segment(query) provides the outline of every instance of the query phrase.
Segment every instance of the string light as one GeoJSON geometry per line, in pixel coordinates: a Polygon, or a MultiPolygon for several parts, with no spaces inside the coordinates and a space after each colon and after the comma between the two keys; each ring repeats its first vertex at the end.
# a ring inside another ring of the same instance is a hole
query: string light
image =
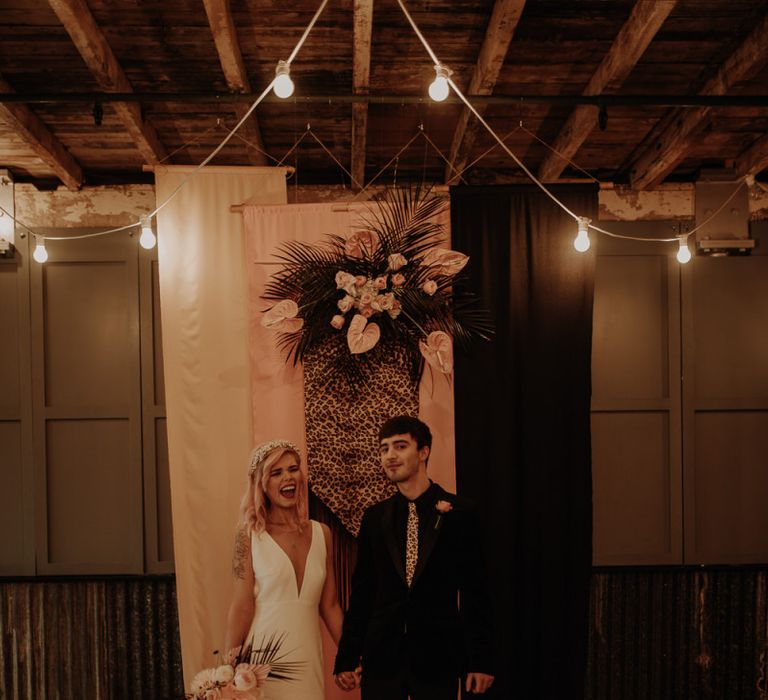
{"type": "Polygon", "coordinates": [[[36,237],[36,245],[35,249],[33,253],[33,257],[35,261],[42,264],[46,262],[48,258],[48,253],[45,247],[44,239],[36,237]]]}
{"type": "Polygon", "coordinates": [[[275,72],[276,76],[273,82],[273,89],[276,96],[284,99],[290,97],[294,91],[294,84],[290,77],[290,67],[286,61],[280,60],[277,65],[275,72]]]}
{"type": "Polygon", "coordinates": [[[688,234],[681,234],[679,237],[679,248],[677,252],[676,257],[679,263],[684,264],[690,261],[692,257],[692,254],[689,248],[687,243],[688,239],[688,234]]]}
{"type": "Polygon", "coordinates": [[[578,217],[578,233],[573,243],[575,249],[579,252],[585,252],[589,249],[591,244],[588,233],[590,219],[586,217],[578,217]]]}
{"type": "Polygon", "coordinates": [[[149,216],[142,216],[140,220],[141,234],[139,241],[142,247],[149,250],[155,247],[157,240],[151,226],[151,220],[149,216]]]}
{"type": "Polygon", "coordinates": [[[434,101],[439,102],[444,101],[448,96],[450,90],[448,80],[452,73],[450,70],[438,63],[434,67],[436,74],[434,81],[430,84],[428,92],[430,96],[434,101]]]}

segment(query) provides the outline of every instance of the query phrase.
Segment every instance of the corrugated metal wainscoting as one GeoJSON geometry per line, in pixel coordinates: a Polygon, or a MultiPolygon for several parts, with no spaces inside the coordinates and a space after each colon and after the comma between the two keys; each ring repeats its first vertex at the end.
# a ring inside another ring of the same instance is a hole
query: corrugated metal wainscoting
{"type": "Polygon", "coordinates": [[[180,645],[174,579],[170,576],[43,580],[0,580],[0,635],[0,699],[5,700],[127,700],[131,699],[160,700],[183,697],[180,645]]]}
{"type": "Polygon", "coordinates": [[[587,700],[768,700],[768,570],[762,567],[686,568],[669,569],[595,569],[592,586],[589,660],[586,689],[587,700]]]}
{"type": "MultiPolygon", "coordinates": [[[[768,568],[733,568],[596,569],[592,581],[589,663],[586,684],[587,700],[768,700],[768,568]]],[[[112,577],[88,579],[0,581],[0,635],[0,699],[5,700],[131,700],[169,700],[183,697],[174,579],[170,577],[112,577]]]]}

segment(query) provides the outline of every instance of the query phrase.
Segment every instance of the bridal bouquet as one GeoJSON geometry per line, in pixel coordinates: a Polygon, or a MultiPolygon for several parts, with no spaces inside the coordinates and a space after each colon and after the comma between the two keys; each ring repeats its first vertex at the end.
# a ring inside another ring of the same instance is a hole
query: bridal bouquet
{"type": "Polygon", "coordinates": [[[192,682],[191,691],[186,697],[195,700],[263,700],[263,692],[262,687],[271,670],[268,665],[244,663],[240,663],[235,666],[227,663],[214,668],[205,669],[196,674],[192,682]]]}
{"type": "Polygon", "coordinates": [[[464,346],[474,338],[489,339],[492,329],[487,313],[477,307],[475,296],[460,283],[469,257],[443,246],[444,230],[434,219],[445,203],[436,196],[409,189],[389,190],[384,200],[374,203],[361,228],[350,236],[329,235],[325,244],[313,245],[292,241],[283,245],[278,256],[284,265],[268,282],[263,298],[275,302],[262,316],[262,326],[281,333],[280,344],[296,362],[301,361],[307,352],[327,339],[339,339],[334,368],[337,373],[353,380],[364,379],[367,354],[381,344],[393,341],[406,347],[416,379],[420,375],[425,362],[442,373],[449,374],[453,367],[453,340],[464,346]]]}
{"type": "Polygon", "coordinates": [[[191,684],[190,691],[185,697],[189,700],[263,700],[264,696],[263,686],[267,678],[282,680],[289,680],[296,678],[304,663],[280,660],[278,653],[284,640],[284,635],[273,635],[268,639],[264,639],[259,648],[254,648],[251,642],[235,648],[226,655],[225,662],[218,666],[204,669],[196,674],[191,684]]]}

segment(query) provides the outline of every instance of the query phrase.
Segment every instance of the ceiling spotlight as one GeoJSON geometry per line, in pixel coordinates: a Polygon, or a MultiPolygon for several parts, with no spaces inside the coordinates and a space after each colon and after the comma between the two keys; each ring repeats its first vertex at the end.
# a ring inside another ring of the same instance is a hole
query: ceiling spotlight
{"type": "Polygon", "coordinates": [[[35,261],[42,264],[46,262],[48,258],[48,254],[45,245],[44,239],[40,238],[36,238],[36,245],[35,249],[33,253],[33,257],[35,261]]]}
{"type": "Polygon", "coordinates": [[[590,219],[586,217],[578,217],[578,233],[573,244],[575,249],[579,252],[586,252],[590,247],[590,240],[588,234],[588,230],[590,219]]]}
{"type": "Polygon", "coordinates": [[[290,77],[290,67],[284,60],[280,60],[277,65],[276,70],[276,76],[273,85],[273,89],[276,96],[284,99],[290,97],[294,91],[294,84],[290,77]]]}
{"type": "Polygon", "coordinates": [[[156,244],[156,237],[151,226],[151,220],[149,216],[142,216],[140,221],[141,233],[139,241],[141,246],[146,249],[152,249],[156,244]]]}
{"type": "Polygon", "coordinates": [[[692,254],[687,244],[688,235],[684,234],[679,236],[679,248],[677,252],[676,257],[679,263],[684,264],[691,260],[692,254]]]}
{"type": "Polygon", "coordinates": [[[450,92],[448,79],[453,72],[440,64],[436,64],[434,67],[436,72],[436,77],[429,87],[429,96],[435,101],[440,102],[446,99],[450,92]]]}

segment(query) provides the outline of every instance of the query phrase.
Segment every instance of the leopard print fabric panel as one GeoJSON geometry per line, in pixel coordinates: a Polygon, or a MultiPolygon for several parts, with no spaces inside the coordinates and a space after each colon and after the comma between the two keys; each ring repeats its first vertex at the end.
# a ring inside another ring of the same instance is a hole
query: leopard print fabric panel
{"type": "Polygon", "coordinates": [[[370,373],[367,382],[350,387],[340,382],[329,388],[328,381],[335,353],[349,352],[342,336],[321,343],[306,353],[303,361],[305,416],[308,473],[311,491],[335,514],[350,533],[357,537],[363,512],[370,506],[394,494],[395,487],[382,473],[378,455],[378,430],[383,422],[394,415],[419,415],[418,384],[409,376],[407,355],[401,346],[383,343],[369,352],[369,359],[376,364],[377,370],[370,373]]]}

